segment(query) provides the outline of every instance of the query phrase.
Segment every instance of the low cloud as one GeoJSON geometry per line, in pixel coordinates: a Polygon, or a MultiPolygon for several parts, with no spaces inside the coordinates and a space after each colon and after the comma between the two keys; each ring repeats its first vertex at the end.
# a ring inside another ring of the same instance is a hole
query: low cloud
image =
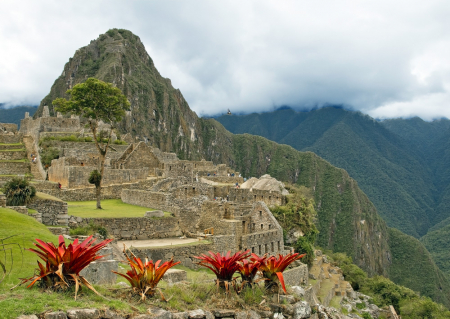
{"type": "Polygon", "coordinates": [[[105,1],[87,2],[82,5],[57,1],[6,1],[0,3],[0,40],[2,44],[0,55],[0,101],[21,104],[37,104],[49,91],[51,86],[75,51],[111,28],[126,28],[140,37],[161,74],[171,79],[174,86],[180,89],[194,111],[201,115],[209,115],[224,112],[229,108],[235,112],[267,111],[282,105],[289,105],[295,108],[305,108],[329,104],[342,104],[379,118],[416,115],[428,119],[450,115],[446,103],[450,94],[450,39],[448,35],[450,6],[447,1],[394,1],[381,0],[376,2],[330,1],[301,2],[297,1],[194,1],[136,1],[125,3],[121,1],[105,1]]]}

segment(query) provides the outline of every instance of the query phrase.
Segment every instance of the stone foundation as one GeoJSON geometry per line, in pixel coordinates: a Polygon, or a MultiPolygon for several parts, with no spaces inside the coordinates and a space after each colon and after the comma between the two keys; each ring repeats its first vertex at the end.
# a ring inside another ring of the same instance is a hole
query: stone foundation
{"type": "Polygon", "coordinates": [[[55,225],[68,226],[68,222],[69,218],[67,204],[66,202],[55,200],[50,199],[46,199],[35,197],[28,205],[28,207],[34,209],[42,214],[42,223],[46,225],[55,225]]]}
{"type": "Polygon", "coordinates": [[[117,239],[124,240],[140,240],[160,238],[180,237],[182,234],[181,230],[178,224],[178,219],[173,217],[157,218],[148,218],[144,217],[140,218],[83,218],[72,216],[70,216],[69,225],[71,228],[88,226],[91,223],[100,226],[105,227],[110,235],[117,239]]]}

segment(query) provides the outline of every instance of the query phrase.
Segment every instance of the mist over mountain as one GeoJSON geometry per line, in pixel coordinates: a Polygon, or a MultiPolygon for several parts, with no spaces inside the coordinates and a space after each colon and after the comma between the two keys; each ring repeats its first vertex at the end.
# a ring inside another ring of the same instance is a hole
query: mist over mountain
{"type": "Polygon", "coordinates": [[[37,106],[11,106],[5,103],[1,103],[3,104],[0,104],[0,122],[7,123],[14,123],[20,126],[20,120],[24,118],[24,116],[25,112],[29,112],[30,116],[33,116],[34,114],[37,110],[37,106]]]}
{"type": "MultiPolygon", "coordinates": [[[[325,144],[328,138],[335,144],[347,134],[351,135],[349,143],[354,149],[363,146],[369,150],[378,145],[381,150],[367,156],[391,154],[384,166],[390,169],[382,177],[383,182],[393,174],[397,182],[412,178],[421,185],[428,183],[427,174],[413,175],[422,164],[412,154],[405,152],[406,160],[397,158],[395,154],[405,141],[396,137],[379,123],[362,114],[343,120],[348,111],[328,108],[306,113],[297,113],[291,110],[282,110],[269,115],[273,120],[264,116],[252,118],[242,129],[248,125],[258,135],[274,136],[278,139],[294,142],[307,152],[300,152],[289,145],[281,145],[260,136],[245,134],[233,134],[216,120],[199,118],[190,108],[180,91],[172,86],[170,79],[161,76],[139,38],[128,30],[112,29],[76,51],[52,86],[49,93],[41,102],[35,116],[41,115],[44,105],[48,105],[51,114],[55,115],[51,102],[58,97],[66,97],[66,91],[91,76],[115,84],[126,95],[131,104],[131,109],[119,126],[120,134],[129,133],[138,141],[143,141],[164,151],[174,152],[182,159],[198,160],[203,159],[226,164],[240,172],[245,177],[258,177],[267,173],[280,180],[304,186],[311,191],[317,213],[317,227],[320,231],[317,244],[324,248],[349,254],[356,263],[370,274],[395,275],[396,280],[401,281],[435,300],[450,306],[450,283],[436,266],[431,257],[424,260],[425,264],[412,269],[405,278],[401,276],[401,268],[408,262],[398,250],[409,249],[408,254],[428,253],[423,245],[417,239],[400,233],[391,238],[391,232],[370,199],[362,191],[355,180],[345,170],[334,166],[320,157],[320,153],[308,144],[311,139],[318,145],[325,144]],[[366,146],[363,137],[365,124],[369,120],[375,133],[380,126],[383,133],[366,146]],[[297,121],[304,124],[309,133],[297,135],[291,133],[298,125],[297,121]],[[322,117],[330,124],[334,124],[335,130],[323,137],[327,127],[316,127],[323,124],[322,117]],[[330,115],[318,116],[307,121],[308,114],[330,112],[330,115]],[[358,129],[350,134],[345,128],[355,124],[358,129]],[[396,250],[389,246],[390,240],[396,245],[396,250]],[[403,162],[409,162],[407,168],[402,168],[403,162]],[[391,143],[383,147],[385,139],[391,143]],[[276,114],[287,114],[281,118],[276,114]],[[422,270],[427,272],[427,276],[423,275],[422,270]],[[396,163],[392,168],[390,162],[396,163]]],[[[408,224],[407,230],[416,235],[426,231],[432,222],[418,212],[424,207],[433,211],[433,190],[429,190],[421,196],[412,191],[414,198],[409,194],[409,184],[396,193],[411,201],[408,206],[419,225],[408,224]]],[[[409,222],[404,211],[399,218],[391,217],[398,224],[409,222]]],[[[340,148],[330,145],[324,154],[332,153],[340,148]]],[[[236,124],[241,116],[227,116],[236,124]]],[[[395,192],[395,186],[382,192],[395,192]]],[[[390,203],[385,209],[395,207],[396,203],[390,203]]]]}

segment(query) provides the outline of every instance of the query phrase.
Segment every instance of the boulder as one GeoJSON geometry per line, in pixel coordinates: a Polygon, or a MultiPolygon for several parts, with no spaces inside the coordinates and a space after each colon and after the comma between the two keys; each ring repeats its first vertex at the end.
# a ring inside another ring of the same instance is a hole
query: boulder
{"type": "Polygon", "coordinates": [[[57,312],[53,312],[45,313],[43,317],[45,319],[67,319],[66,313],[62,311],[55,311],[57,312]]]}
{"type": "Polygon", "coordinates": [[[149,308],[147,311],[151,314],[154,319],[172,319],[172,313],[163,309],[155,307],[156,308],[149,308]]]}
{"type": "Polygon", "coordinates": [[[69,319],[96,319],[100,317],[100,313],[99,310],[95,309],[73,309],[67,311],[67,315],[69,319]]]}
{"type": "Polygon", "coordinates": [[[206,314],[205,313],[202,309],[196,309],[198,310],[189,311],[188,314],[189,318],[194,319],[200,319],[205,318],[206,314]]]}
{"type": "Polygon", "coordinates": [[[308,302],[302,301],[301,301],[294,304],[293,314],[292,318],[294,319],[309,318],[311,315],[311,308],[308,302]]]}

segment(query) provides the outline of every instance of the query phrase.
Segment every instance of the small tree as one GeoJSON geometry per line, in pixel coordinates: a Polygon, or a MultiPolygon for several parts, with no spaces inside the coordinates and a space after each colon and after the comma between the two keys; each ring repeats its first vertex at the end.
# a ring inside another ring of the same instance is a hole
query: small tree
{"type": "Polygon", "coordinates": [[[125,114],[125,111],[129,109],[130,104],[119,88],[114,87],[111,83],[106,83],[100,80],[93,78],[89,78],[83,83],[78,84],[66,92],[70,97],[69,101],[63,98],[57,98],[52,102],[57,111],[67,114],[78,115],[86,119],[93,135],[100,156],[99,167],[99,176],[96,177],[96,183],[94,183],[96,187],[97,209],[101,209],[100,197],[101,193],[101,184],[104,174],[104,165],[108,149],[111,142],[111,136],[115,123],[121,121],[125,114]],[[100,121],[110,125],[110,130],[104,134],[98,131],[98,127],[100,121]]]}
{"type": "Polygon", "coordinates": [[[36,190],[34,186],[29,185],[29,183],[26,179],[22,178],[16,177],[7,182],[4,186],[3,190],[6,196],[6,204],[9,206],[21,206],[27,204],[36,193],[36,190]]]}

